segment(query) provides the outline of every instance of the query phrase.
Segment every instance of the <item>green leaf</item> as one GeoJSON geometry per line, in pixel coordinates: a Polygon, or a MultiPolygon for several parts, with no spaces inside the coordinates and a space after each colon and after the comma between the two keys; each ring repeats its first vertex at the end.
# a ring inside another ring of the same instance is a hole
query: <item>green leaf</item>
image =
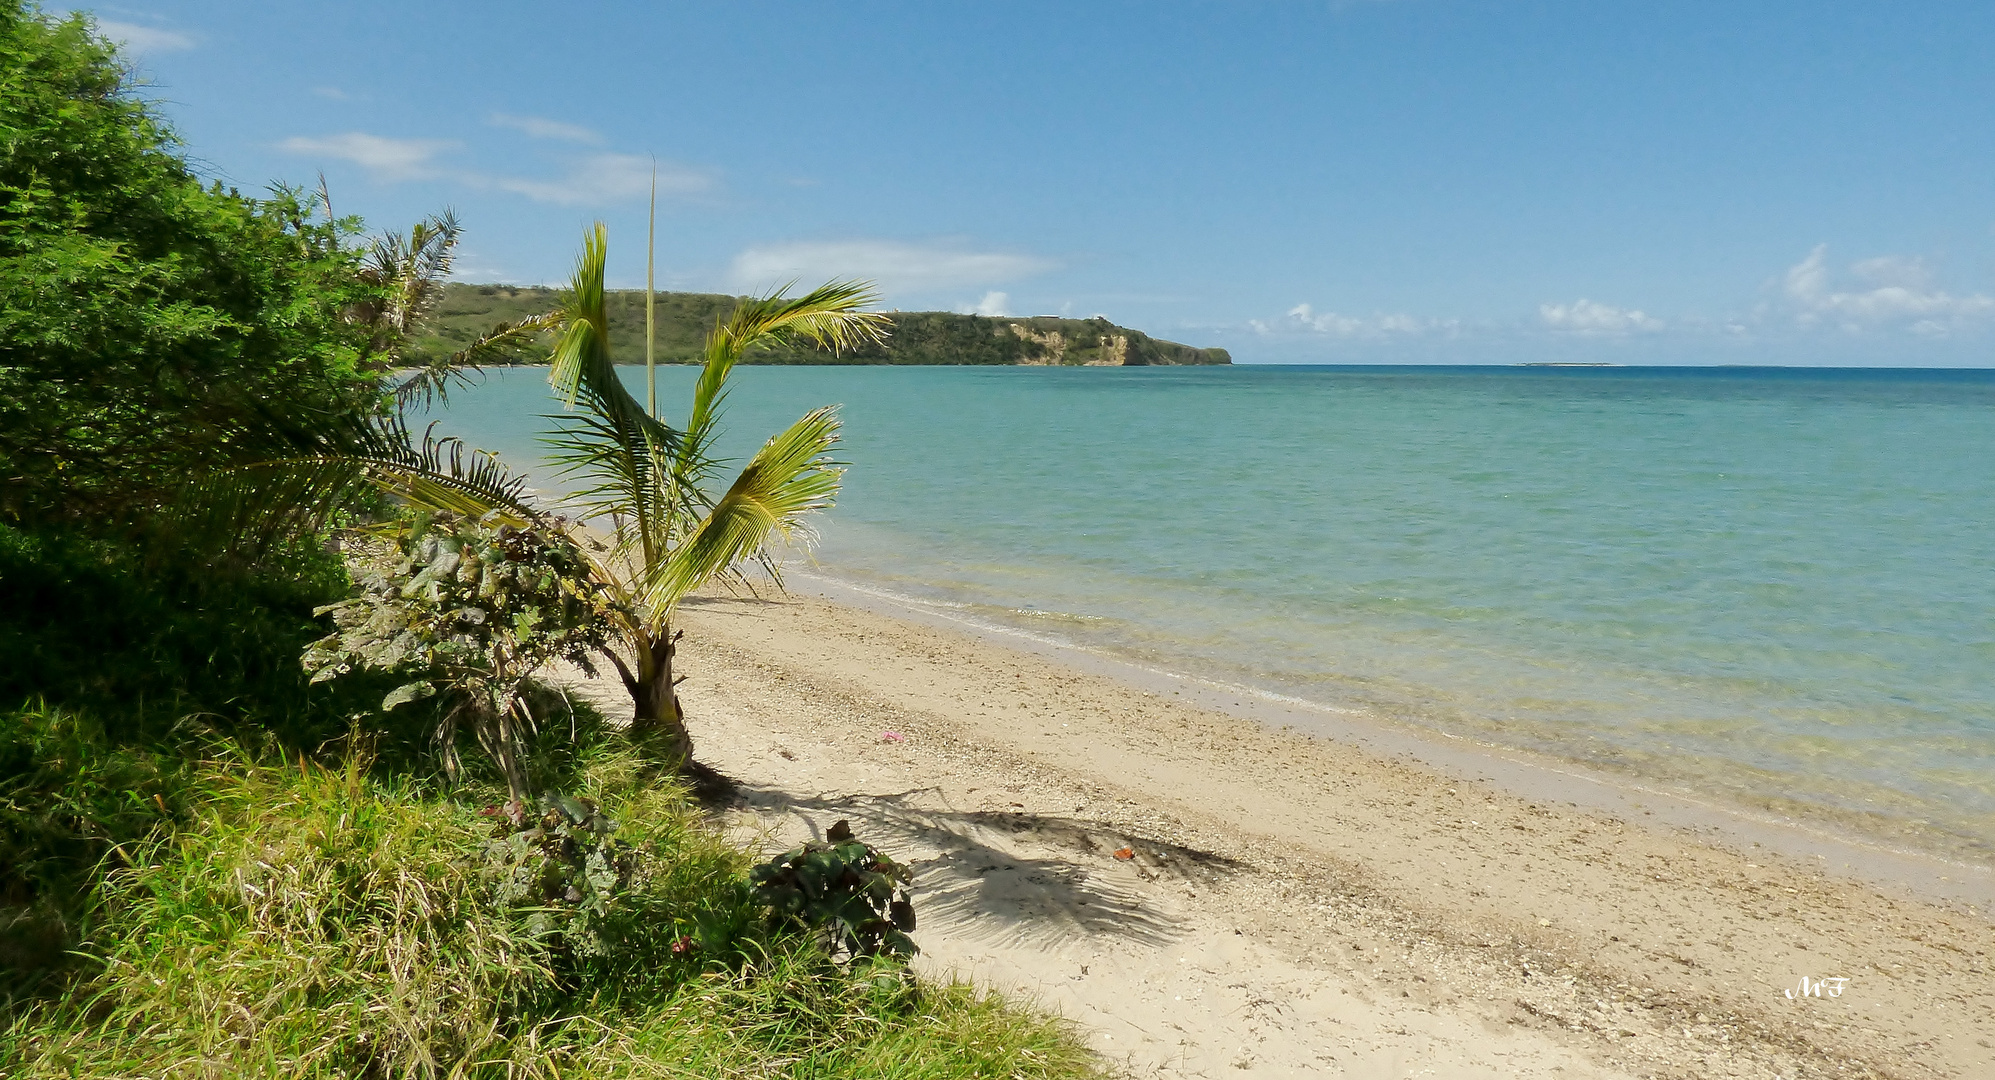
{"type": "Polygon", "coordinates": [[[385,711],[389,711],[403,704],[433,696],[437,693],[436,687],[428,681],[414,681],[400,686],[384,697],[381,708],[385,711]]]}

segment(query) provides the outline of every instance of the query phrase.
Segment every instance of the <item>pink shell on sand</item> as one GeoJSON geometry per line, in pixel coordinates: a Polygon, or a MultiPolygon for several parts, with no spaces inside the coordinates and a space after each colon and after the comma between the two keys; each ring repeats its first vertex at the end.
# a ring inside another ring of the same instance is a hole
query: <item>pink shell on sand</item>
{"type": "Polygon", "coordinates": [[[905,741],[904,736],[899,733],[891,731],[884,731],[881,735],[881,741],[886,742],[900,743],[905,741]]]}

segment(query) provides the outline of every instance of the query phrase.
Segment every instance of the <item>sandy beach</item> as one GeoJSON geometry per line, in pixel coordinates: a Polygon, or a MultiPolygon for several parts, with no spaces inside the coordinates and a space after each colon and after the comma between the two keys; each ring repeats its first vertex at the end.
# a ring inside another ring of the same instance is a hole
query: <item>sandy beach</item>
{"type": "MultiPolygon", "coordinates": [[[[771,850],[849,819],[859,834],[916,866],[923,969],[1027,994],[1076,1023],[1129,1076],[1574,1077],[1995,1077],[1995,926],[1976,902],[1981,879],[1885,852],[1845,869],[1818,833],[1743,820],[1725,828],[1671,803],[1573,776],[1569,793],[1502,756],[1442,746],[1425,755],[1418,735],[1356,726],[1329,738],[1217,711],[1211,694],[1119,677],[1038,646],[808,594],[774,599],[704,599],[682,612],[682,692],[701,759],[737,785],[729,823],[771,850]]],[[[615,715],[615,687],[582,684],[615,715]]]]}

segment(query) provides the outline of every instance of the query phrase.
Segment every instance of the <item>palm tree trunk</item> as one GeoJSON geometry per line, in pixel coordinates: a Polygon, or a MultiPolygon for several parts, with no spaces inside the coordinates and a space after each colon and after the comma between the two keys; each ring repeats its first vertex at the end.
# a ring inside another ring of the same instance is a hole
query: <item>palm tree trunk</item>
{"type": "Polygon", "coordinates": [[[633,699],[634,709],[630,737],[663,751],[666,757],[682,766],[692,759],[692,743],[675,690],[677,681],[673,669],[678,634],[664,628],[654,640],[639,643],[636,673],[624,673],[625,684],[633,699]]]}

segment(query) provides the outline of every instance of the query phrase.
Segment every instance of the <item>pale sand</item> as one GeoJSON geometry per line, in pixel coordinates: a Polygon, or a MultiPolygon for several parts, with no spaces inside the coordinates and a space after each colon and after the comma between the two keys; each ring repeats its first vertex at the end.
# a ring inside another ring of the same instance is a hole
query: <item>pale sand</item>
{"type": "MultiPolygon", "coordinates": [[[[739,783],[732,823],[773,851],[848,818],[860,836],[916,866],[922,968],[1026,994],[1075,1021],[1101,1052],[1133,1076],[1735,1077],[1870,1076],[1995,1078],[1995,925],[1962,905],[1889,894],[1737,839],[1748,857],[1702,834],[1460,777],[1346,742],[1303,735],[1207,710],[1164,687],[1150,689],[980,635],[814,598],[700,601],[683,612],[682,691],[701,761],[739,783]],[[1848,978],[1841,997],[1787,999],[1803,976],[1848,978]]],[[[595,682],[589,695],[628,716],[619,688],[595,682]]]]}

